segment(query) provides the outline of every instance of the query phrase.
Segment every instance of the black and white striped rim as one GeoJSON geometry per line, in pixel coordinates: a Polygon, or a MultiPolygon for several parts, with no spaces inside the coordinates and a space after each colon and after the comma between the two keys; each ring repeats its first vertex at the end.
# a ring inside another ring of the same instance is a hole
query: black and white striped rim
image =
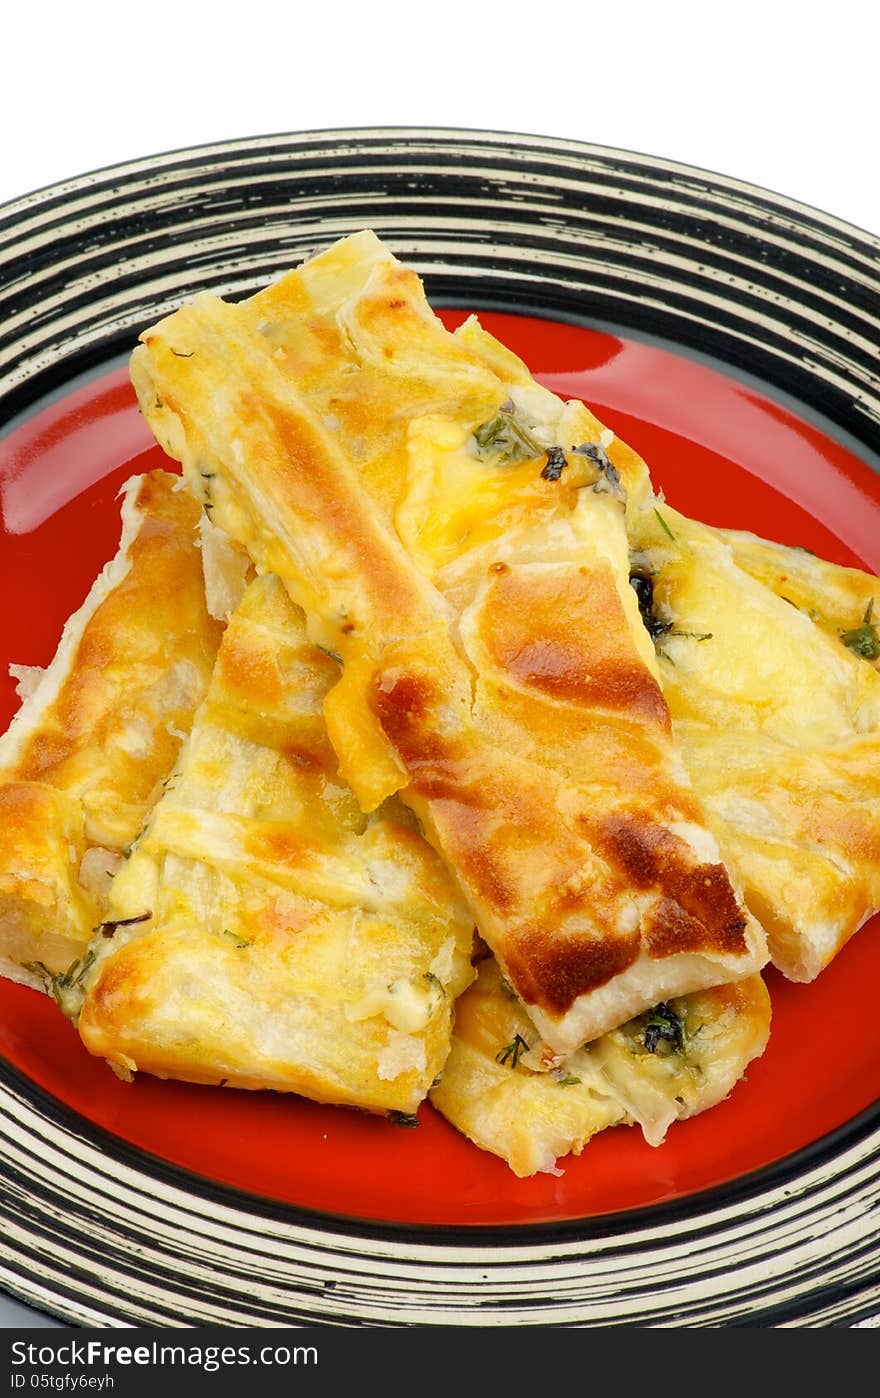
{"type": "MultiPolygon", "coordinates": [[[[740,182],[654,158],[559,140],[502,133],[394,128],[277,135],[176,152],[97,171],[0,207],[0,430],[46,395],[129,349],[138,331],[201,287],[242,296],[337,237],[369,225],[423,275],[434,303],[516,310],[658,337],[760,380],[767,391],[794,398],[870,455],[880,450],[880,241],[825,214],[740,182]]],[[[547,1228],[450,1230],[395,1227],[319,1216],[250,1197],[163,1164],[92,1127],[0,1062],[0,1286],[78,1325],[346,1325],[589,1326],[848,1325],[880,1313],[880,1117],[872,1111],[800,1155],[727,1188],[663,1208],[547,1228]]]]}

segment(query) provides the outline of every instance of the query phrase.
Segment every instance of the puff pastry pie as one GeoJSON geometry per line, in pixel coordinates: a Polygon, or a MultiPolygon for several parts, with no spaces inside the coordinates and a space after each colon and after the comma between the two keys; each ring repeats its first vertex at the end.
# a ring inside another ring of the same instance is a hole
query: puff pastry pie
{"type": "Polygon", "coordinates": [[[175,772],[129,858],[112,883],[107,925],[94,940],[77,981],[82,994],[66,1004],[90,1053],[105,1057],[123,1076],[137,1070],[191,1081],[291,1091],[325,1102],[407,1113],[414,1112],[447,1058],[454,1000],[472,978],[473,922],[436,855],[414,828],[408,811],[393,800],[366,817],[338,772],[321,713],[323,697],[338,675],[338,665],[306,639],[303,619],[275,577],[252,580],[228,623],[209,688],[175,772]]]}
{"type": "Polygon", "coordinates": [[[176,475],[156,471],[130,480],[124,488],[122,537],[117,555],[102,571],[81,608],[67,622],[56,653],[0,740],[0,974],[45,989],[47,973],[63,972],[82,952],[102,914],[110,874],[127,846],[135,839],[172,766],[208,683],[222,627],[208,615],[196,531],[199,511],[176,475]]]}
{"type": "Polygon", "coordinates": [[[646,472],[580,403],[564,404],[518,371],[515,381],[498,373],[478,344],[448,333],[426,304],[421,283],[368,232],[346,240],[241,305],[202,295],[144,335],[131,366],[143,413],[217,523],[249,552],[259,572],[276,572],[308,615],[311,636],[340,656],[344,669],[323,707],[342,771],[368,812],[398,791],[458,881],[475,920],[543,1039],[562,1055],[664,999],[751,975],[767,961],[765,934],[735,891],[676,748],[652,645],[630,586],[624,495],[645,489],[646,472]]]}

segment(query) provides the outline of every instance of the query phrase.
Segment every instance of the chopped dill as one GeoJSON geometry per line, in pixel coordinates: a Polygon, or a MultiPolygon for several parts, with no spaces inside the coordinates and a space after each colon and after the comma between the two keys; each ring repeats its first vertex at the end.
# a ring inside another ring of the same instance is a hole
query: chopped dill
{"type": "Polygon", "coordinates": [[[620,501],[625,502],[626,494],[618,471],[611,461],[604,447],[595,443],[585,443],[573,448],[574,452],[586,457],[598,467],[600,474],[592,486],[593,492],[610,494],[620,501]]]}
{"type": "Polygon", "coordinates": [[[474,430],[473,435],[479,458],[494,458],[500,464],[521,460],[526,460],[541,456],[544,450],[535,440],[530,430],[513,401],[509,399],[499,407],[495,416],[474,430]]]}
{"type": "Polygon", "coordinates": [[[512,1068],[516,1068],[520,1057],[523,1053],[528,1051],[529,1045],[517,1032],[512,1041],[500,1049],[496,1055],[496,1060],[499,1064],[506,1065],[512,1068]]]}
{"type": "Polygon", "coordinates": [[[408,1128],[416,1128],[421,1124],[418,1115],[414,1113],[409,1113],[393,1110],[388,1113],[388,1120],[392,1123],[398,1126],[408,1128]]]}
{"type": "Polygon", "coordinates": [[[101,932],[103,936],[108,938],[112,937],[118,928],[130,926],[138,924],[148,920],[152,917],[152,912],[149,911],[144,913],[130,918],[106,921],[102,923],[92,931],[101,932]]]}
{"type": "Polygon", "coordinates": [[[865,659],[872,661],[880,658],[880,637],[876,623],[872,621],[874,598],[869,601],[861,626],[846,631],[840,630],[840,638],[845,646],[855,654],[865,659]]]}
{"type": "Polygon", "coordinates": [[[324,655],[336,663],[341,665],[342,661],[341,655],[337,652],[321,644],[317,644],[317,649],[324,655]]]}
{"type": "Polygon", "coordinates": [[[241,936],[227,928],[223,928],[223,935],[231,940],[236,947],[243,948],[254,945],[253,939],[249,939],[241,936]]]}
{"type": "Polygon", "coordinates": [[[654,512],[663,530],[669,538],[670,540],[675,541],[675,537],[668,524],[663,517],[658,509],[655,506],[654,512]]]}
{"type": "Polygon", "coordinates": [[[667,1002],[659,1002],[644,1018],[644,1044],[649,1053],[655,1053],[661,1041],[668,1043],[674,1052],[683,1053],[687,1050],[687,1035],[684,1022],[667,1002]]]}

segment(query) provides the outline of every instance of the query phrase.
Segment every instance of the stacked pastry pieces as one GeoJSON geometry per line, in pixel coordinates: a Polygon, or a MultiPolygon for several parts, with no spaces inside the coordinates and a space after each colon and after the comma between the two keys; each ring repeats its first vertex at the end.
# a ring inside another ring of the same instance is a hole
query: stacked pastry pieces
{"type": "Polygon", "coordinates": [[[793,978],[811,979],[879,902],[880,675],[840,638],[856,595],[869,632],[871,578],[826,564],[799,578],[797,599],[785,595],[787,551],[686,521],[653,495],[646,467],[579,403],[561,403],[472,320],[450,335],[428,308],[419,280],[368,233],[349,238],[239,306],[201,295],[145,335],[131,363],[141,409],[206,513],[204,555],[213,612],[230,613],[210,684],[175,769],[109,890],[105,921],[76,970],[51,982],[88,1047],[120,1070],[292,1090],[326,1101],[412,1114],[426,1095],[454,1125],[523,1175],[550,1169],[607,1125],[636,1121],[655,1144],[675,1118],[701,1111],[725,1097],[768,1040],[770,1005],[760,971],[770,957],[793,978]]]}

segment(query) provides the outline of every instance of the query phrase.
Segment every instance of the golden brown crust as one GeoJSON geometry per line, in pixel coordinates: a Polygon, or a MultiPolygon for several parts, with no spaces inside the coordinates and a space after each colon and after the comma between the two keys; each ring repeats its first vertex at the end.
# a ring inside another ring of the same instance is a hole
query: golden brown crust
{"type": "Polygon", "coordinates": [[[602,711],[662,732],[670,732],[669,712],[659,685],[636,651],[610,566],[604,562],[590,569],[585,566],[552,575],[535,577],[524,570],[496,572],[485,593],[480,619],[480,637],[495,667],[516,684],[552,699],[590,712],[602,711]]]}
{"type": "Polygon", "coordinates": [[[137,835],[154,788],[171,769],[196,702],[201,699],[222,629],[207,615],[199,556],[195,544],[199,509],[187,492],[174,488],[174,477],[160,470],[140,477],[131,502],[140,519],[127,553],[129,569],[95,610],[79,642],[65,683],[4,774],[8,779],[43,782],[80,797],[90,840],[120,850],[137,835]],[[145,707],[156,709],[148,730],[125,741],[128,723],[137,723],[145,707]],[[176,665],[181,667],[179,692],[158,693],[176,665]]]}
{"type": "Polygon", "coordinates": [[[0,953],[7,975],[28,963],[42,963],[51,974],[66,969],[82,950],[101,914],[102,898],[115,860],[137,835],[170,770],[206,685],[222,627],[207,615],[197,534],[198,508],[171,473],[155,471],[131,481],[126,489],[121,550],[100,576],[84,606],[68,622],[54,661],[0,743],[0,802],[7,818],[0,822],[0,953]]]}

